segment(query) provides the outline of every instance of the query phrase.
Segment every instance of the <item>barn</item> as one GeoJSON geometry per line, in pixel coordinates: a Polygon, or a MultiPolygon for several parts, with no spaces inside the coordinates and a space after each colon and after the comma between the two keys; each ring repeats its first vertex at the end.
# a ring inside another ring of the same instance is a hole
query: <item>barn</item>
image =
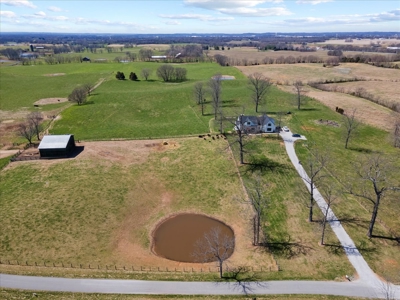
{"type": "Polygon", "coordinates": [[[41,158],[64,158],[70,156],[74,150],[76,145],[75,144],[74,135],[45,135],[41,141],[38,148],[41,158]]]}

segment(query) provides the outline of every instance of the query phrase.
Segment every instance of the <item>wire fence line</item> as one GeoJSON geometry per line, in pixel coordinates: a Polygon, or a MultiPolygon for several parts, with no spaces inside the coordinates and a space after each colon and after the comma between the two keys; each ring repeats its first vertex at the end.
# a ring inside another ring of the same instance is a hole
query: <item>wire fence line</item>
{"type": "MultiPolygon", "coordinates": [[[[121,266],[113,265],[88,264],[68,263],[60,263],[41,261],[43,262],[15,260],[0,259],[0,265],[18,266],[25,267],[36,267],[76,269],[95,270],[125,271],[136,272],[150,272],[173,273],[219,273],[219,266],[211,267],[165,267],[132,265],[119,265],[121,266]]],[[[274,272],[280,269],[275,266],[264,267],[260,266],[258,267],[242,266],[240,270],[245,270],[250,272],[274,272]]],[[[233,272],[237,270],[237,268],[229,267],[225,267],[223,272],[233,272]]]]}

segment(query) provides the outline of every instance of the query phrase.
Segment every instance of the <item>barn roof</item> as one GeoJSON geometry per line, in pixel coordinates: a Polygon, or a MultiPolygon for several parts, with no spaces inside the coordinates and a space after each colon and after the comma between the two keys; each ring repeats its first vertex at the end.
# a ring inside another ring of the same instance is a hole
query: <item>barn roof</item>
{"type": "Polygon", "coordinates": [[[38,149],[55,149],[66,148],[69,141],[72,135],[48,135],[44,136],[39,145],[38,149]]]}

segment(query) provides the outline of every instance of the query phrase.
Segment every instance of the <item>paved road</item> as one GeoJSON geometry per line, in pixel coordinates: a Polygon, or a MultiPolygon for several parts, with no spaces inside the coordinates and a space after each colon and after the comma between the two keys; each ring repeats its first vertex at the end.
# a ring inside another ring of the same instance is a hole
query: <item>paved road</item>
{"type": "Polygon", "coordinates": [[[236,295],[251,294],[255,295],[272,294],[317,294],[349,296],[370,297],[375,297],[378,295],[369,286],[361,282],[326,282],[304,281],[285,281],[226,283],[206,282],[181,282],[122,280],[92,279],[77,279],[23,276],[0,274],[0,287],[19,289],[53,291],[96,293],[137,294],[192,295],[236,295]]]}

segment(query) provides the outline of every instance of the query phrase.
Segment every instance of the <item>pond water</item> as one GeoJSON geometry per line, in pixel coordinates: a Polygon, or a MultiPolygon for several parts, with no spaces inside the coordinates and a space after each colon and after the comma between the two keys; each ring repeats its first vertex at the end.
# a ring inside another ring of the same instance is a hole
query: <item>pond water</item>
{"type": "MultiPolygon", "coordinates": [[[[169,218],[160,224],[159,224],[153,234],[153,243],[152,248],[155,254],[157,255],[171,260],[183,262],[198,262],[198,259],[194,255],[199,240],[204,239],[204,236],[213,230],[218,229],[222,237],[234,239],[234,232],[229,226],[220,221],[203,215],[195,214],[180,214],[169,218]]],[[[229,256],[232,254],[234,249],[232,247],[229,256]]]]}

